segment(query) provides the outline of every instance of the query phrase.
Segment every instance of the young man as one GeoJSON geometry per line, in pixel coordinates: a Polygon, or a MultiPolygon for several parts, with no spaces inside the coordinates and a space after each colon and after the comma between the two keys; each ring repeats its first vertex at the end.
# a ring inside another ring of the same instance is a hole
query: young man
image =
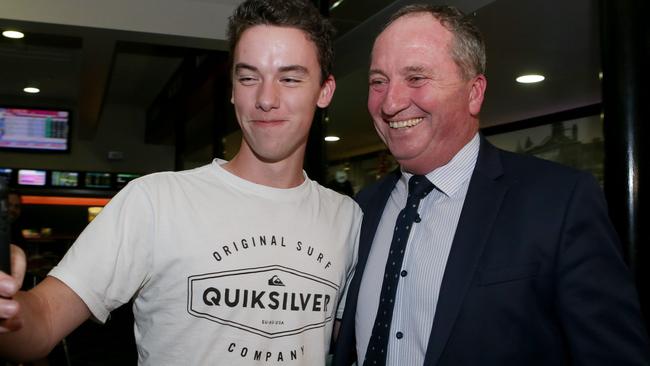
{"type": "MultiPolygon", "coordinates": [[[[0,276],[0,296],[15,300],[0,300],[1,327],[14,331],[0,338],[1,354],[23,359],[45,354],[63,337],[91,316],[105,322],[111,310],[134,298],[135,330],[140,364],[155,365],[237,365],[286,363],[301,365],[323,365],[329,346],[337,305],[355,263],[357,235],[361,212],[353,201],[309,180],[302,169],[306,141],[315,109],[328,106],[336,85],[331,73],[331,29],[310,2],[303,0],[249,0],[241,4],[230,19],[229,34],[232,50],[232,100],[243,135],[240,151],[230,162],[215,160],[212,164],[189,171],[153,174],[134,181],[118,194],[84,232],[49,277],[29,293],[15,293],[20,282],[5,275],[0,276]]],[[[24,263],[14,261],[19,272],[24,272],[24,263]]]]}
{"type": "Polygon", "coordinates": [[[648,342],[633,281],[621,257],[619,242],[609,221],[601,190],[591,175],[545,161],[497,150],[478,134],[479,114],[486,86],[484,45],[478,30],[469,18],[450,6],[411,5],[397,12],[375,40],[371,60],[368,107],[377,131],[402,168],[359,194],[358,200],[364,212],[357,271],[350,286],[334,364],[347,366],[356,358],[359,365],[435,365],[440,366],[509,365],[649,365],[648,342]]]}

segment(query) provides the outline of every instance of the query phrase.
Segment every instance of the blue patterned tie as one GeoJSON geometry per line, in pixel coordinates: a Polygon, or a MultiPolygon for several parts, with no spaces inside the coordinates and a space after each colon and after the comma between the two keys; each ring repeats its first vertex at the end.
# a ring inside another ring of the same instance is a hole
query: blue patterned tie
{"type": "MultiPolygon", "coordinates": [[[[434,186],[425,176],[415,175],[409,179],[408,196],[406,206],[400,212],[397,219],[386,265],[378,309],[365,357],[363,366],[384,366],[386,362],[388,343],[396,292],[400,276],[400,272],[411,227],[415,223],[421,222],[417,211],[420,201],[433,190],[434,186]]],[[[396,336],[401,339],[401,332],[396,336]]]]}

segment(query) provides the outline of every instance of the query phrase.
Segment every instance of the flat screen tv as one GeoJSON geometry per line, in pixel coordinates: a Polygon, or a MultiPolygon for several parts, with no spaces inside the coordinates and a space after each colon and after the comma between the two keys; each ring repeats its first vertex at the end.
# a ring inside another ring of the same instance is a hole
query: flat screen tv
{"type": "Polygon", "coordinates": [[[87,172],[85,175],[84,185],[88,188],[111,188],[111,177],[110,173],[96,172],[87,172]]]}
{"type": "Polygon", "coordinates": [[[18,185],[31,186],[46,186],[46,170],[40,170],[18,169],[18,185]]]}
{"type": "Polygon", "coordinates": [[[0,106],[0,148],[16,150],[57,151],[69,151],[70,112],[63,110],[35,109],[17,108],[9,108],[0,106]]]}
{"type": "Polygon", "coordinates": [[[12,172],[13,170],[10,168],[0,168],[0,177],[1,177],[5,178],[8,182],[11,180],[12,172]]]}
{"type": "Polygon", "coordinates": [[[51,176],[51,185],[57,187],[77,187],[79,182],[78,181],[79,172],[59,171],[52,171],[51,176]]]}
{"type": "Polygon", "coordinates": [[[126,184],[132,180],[141,176],[140,174],[120,173],[119,172],[116,176],[116,189],[120,189],[127,185],[126,184]]]}

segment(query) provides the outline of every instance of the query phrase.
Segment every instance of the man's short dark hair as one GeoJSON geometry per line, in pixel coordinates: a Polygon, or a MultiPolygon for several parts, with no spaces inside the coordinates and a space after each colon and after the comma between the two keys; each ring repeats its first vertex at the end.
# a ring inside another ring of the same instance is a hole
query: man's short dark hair
{"type": "Polygon", "coordinates": [[[471,17],[466,15],[456,7],[444,5],[414,4],[405,6],[392,15],[383,29],[384,30],[399,18],[420,13],[430,14],[441,23],[441,25],[451,32],[454,38],[450,51],[453,59],[460,68],[464,76],[468,79],[480,74],[485,74],[486,70],[486,59],[485,44],[482,36],[478,28],[471,17]]]}
{"type": "Polygon", "coordinates": [[[242,34],[249,28],[259,25],[266,25],[295,28],[303,31],[316,46],[321,70],[321,83],[332,73],[333,57],[333,43],[334,29],[328,20],[322,17],[315,5],[308,0],[247,0],[240,4],[229,19],[228,30],[228,37],[230,45],[230,56],[232,60],[236,46],[242,34]]]}

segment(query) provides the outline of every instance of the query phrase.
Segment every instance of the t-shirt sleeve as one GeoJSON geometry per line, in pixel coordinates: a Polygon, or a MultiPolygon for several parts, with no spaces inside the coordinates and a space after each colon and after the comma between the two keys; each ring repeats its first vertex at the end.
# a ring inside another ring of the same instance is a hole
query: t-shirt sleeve
{"type": "Polygon", "coordinates": [[[356,203],[354,203],[354,216],[353,225],[351,225],[349,238],[351,239],[350,244],[352,261],[347,276],[344,289],[343,288],[342,294],[336,313],[336,319],[342,319],[345,307],[345,303],[347,298],[347,292],[354,276],[358,257],[358,250],[360,231],[361,223],[363,215],[360,209],[356,203]]]}
{"type": "Polygon", "coordinates": [[[346,281],[346,284],[341,297],[336,313],[336,319],[340,320],[342,319],[345,308],[345,303],[347,299],[347,294],[350,283],[354,275],[354,270],[348,277],[346,281]]]}
{"type": "Polygon", "coordinates": [[[152,248],[155,219],[151,201],[138,183],[135,181],[130,183],[112,199],[101,212],[85,229],[60,262],[49,274],[63,282],[82,298],[95,318],[104,323],[112,310],[129,301],[146,281],[152,261],[152,248]]]}

